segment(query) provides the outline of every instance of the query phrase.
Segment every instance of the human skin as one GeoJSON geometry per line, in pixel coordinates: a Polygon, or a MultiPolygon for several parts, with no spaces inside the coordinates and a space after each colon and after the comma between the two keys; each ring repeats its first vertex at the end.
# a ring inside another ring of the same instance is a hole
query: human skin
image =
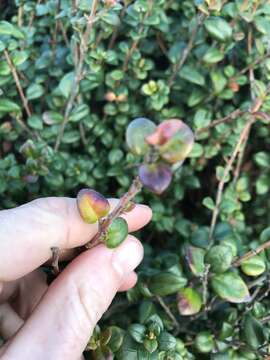
{"type": "MultiPolygon", "coordinates": [[[[143,248],[139,241],[131,235],[117,248],[113,250],[107,248],[103,245],[99,245],[76,256],[48,288],[45,274],[37,268],[51,258],[51,247],[58,247],[61,251],[61,258],[73,258],[75,249],[87,243],[97,232],[97,224],[90,225],[83,222],[78,212],[75,198],[41,198],[11,210],[4,210],[0,212],[0,333],[7,341],[0,349],[0,360],[29,360],[33,359],[74,360],[82,358],[83,351],[96,324],[108,307],[117,292],[127,290],[135,285],[137,278],[134,270],[142,260],[143,248]]],[[[144,205],[137,205],[132,211],[123,216],[127,220],[130,232],[138,230],[149,222],[152,214],[150,208],[144,205]]],[[[112,209],[116,204],[117,199],[110,199],[112,209]]]]}

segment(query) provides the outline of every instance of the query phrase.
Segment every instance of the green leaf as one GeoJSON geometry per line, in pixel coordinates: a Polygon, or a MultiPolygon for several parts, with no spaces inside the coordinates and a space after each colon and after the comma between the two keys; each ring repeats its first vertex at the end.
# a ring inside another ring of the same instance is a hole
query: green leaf
{"type": "Polygon", "coordinates": [[[11,72],[9,65],[8,66],[7,62],[3,61],[0,61],[0,75],[2,76],[6,76],[10,74],[11,72]]]}
{"type": "Polygon", "coordinates": [[[116,26],[118,25],[120,21],[118,15],[114,12],[105,12],[101,17],[101,19],[105,22],[110,25],[116,26]]]}
{"type": "Polygon", "coordinates": [[[125,333],[122,329],[116,326],[111,326],[109,327],[110,333],[110,337],[108,342],[107,345],[111,350],[113,352],[115,352],[119,350],[123,342],[124,337],[125,333]]]}
{"type": "Polygon", "coordinates": [[[254,23],[258,31],[262,33],[264,35],[270,35],[270,23],[268,18],[262,16],[258,16],[254,18],[254,23]]]}
{"type": "Polygon", "coordinates": [[[164,272],[158,274],[153,276],[150,281],[149,285],[149,289],[153,294],[161,296],[165,296],[170,295],[175,293],[185,286],[187,282],[186,278],[183,277],[183,276],[164,271],[164,272]]]}
{"type": "Polygon", "coordinates": [[[256,181],[256,192],[258,195],[262,195],[266,194],[269,190],[269,184],[270,186],[269,180],[269,176],[265,174],[260,175],[256,181]]]}
{"type": "Polygon", "coordinates": [[[230,271],[222,274],[213,276],[211,280],[211,284],[214,290],[221,298],[226,300],[232,303],[242,303],[250,301],[250,295],[247,286],[241,277],[237,273],[230,271]]]}
{"type": "Polygon", "coordinates": [[[233,256],[231,247],[224,245],[216,245],[211,248],[206,255],[205,260],[211,266],[209,270],[215,273],[222,273],[229,269],[233,259],[233,256]]]}
{"type": "Polygon", "coordinates": [[[266,266],[264,261],[261,256],[256,255],[252,257],[251,258],[241,262],[241,269],[246,275],[251,276],[258,276],[262,274],[266,269],[266,266]]]}
{"type": "Polygon", "coordinates": [[[159,346],[159,350],[169,351],[175,349],[176,345],[176,340],[174,336],[173,336],[169,333],[165,331],[161,333],[158,339],[159,346]]]}
{"type": "Polygon", "coordinates": [[[177,304],[179,312],[182,316],[188,316],[193,315],[199,312],[201,308],[202,304],[202,299],[200,295],[195,289],[191,288],[184,288],[179,291],[177,300],[177,304]]]}
{"type": "Polygon", "coordinates": [[[206,197],[205,199],[204,197],[202,204],[207,208],[211,210],[214,210],[215,206],[215,204],[212,198],[210,197],[206,197]]]}
{"type": "Polygon", "coordinates": [[[12,24],[7,21],[0,21],[0,35],[8,35],[13,36],[18,39],[24,39],[24,33],[16,26],[12,24]]]}
{"type": "Polygon", "coordinates": [[[267,153],[263,151],[262,151],[255,154],[254,159],[257,165],[263,168],[266,167],[267,169],[270,165],[270,155],[267,153]]]}
{"type": "Polygon", "coordinates": [[[227,83],[227,78],[223,75],[222,71],[218,70],[216,71],[212,71],[210,74],[210,75],[213,85],[215,93],[220,93],[225,87],[227,83]]]}
{"type": "Polygon", "coordinates": [[[111,165],[114,165],[118,163],[123,159],[124,153],[123,154],[122,150],[118,149],[114,149],[110,151],[108,157],[109,161],[111,165]]]}
{"type": "Polygon", "coordinates": [[[230,176],[228,173],[227,176],[224,178],[224,170],[225,172],[225,170],[223,166],[217,166],[216,171],[216,176],[218,181],[224,180],[223,181],[226,183],[227,182],[230,180],[230,176]],[[225,179],[223,180],[223,179],[223,178],[225,179]]]}
{"type": "Polygon", "coordinates": [[[198,158],[202,156],[204,151],[203,147],[202,145],[198,143],[194,143],[191,151],[188,155],[187,157],[190,158],[198,158]]]}
{"type": "Polygon", "coordinates": [[[224,54],[219,50],[216,48],[211,48],[209,49],[208,49],[206,53],[205,53],[203,57],[203,61],[208,64],[213,64],[219,62],[224,59],[224,54]]]}
{"type": "Polygon", "coordinates": [[[260,236],[260,242],[263,243],[264,243],[270,240],[270,227],[265,228],[261,233],[260,236]]]}
{"type": "Polygon", "coordinates": [[[232,35],[232,29],[230,25],[227,21],[220,17],[209,17],[205,22],[204,24],[207,31],[212,37],[219,41],[226,41],[230,39],[232,35]]]}
{"type": "Polygon", "coordinates": [[[205,250],[202,249],[197,247],[189,246],[186,251],[186,259],[188,264],[190,268],[192,273],[196,276],[202,276],[203,272],[204,272],[205,266],[204,262],[205,250]]]}
{"type": "Polygon", "coordinates": [[[199,72],[196,68],[188,65],[184,65],[179,74],[181,78],[182,78],[192,83],[203,86],[204,84],[205,86],[205,80],[203,76],[199,72]]]}
{"type": "Polygon", "coordinates": [[[256,349],[260,346],[265,342],[265,337],[264,333],[263,326],[259,321],[249,314],[247,314],[244,319],[243,328],[243,337],[249,346],[250,346],[254,349],[256,349]]]}
{"type": "Polygon", "coordinates": [[[21,111],[21,109],[19,105],[18,105],[14,102],[8,99],[4,98],[0,98],[0,113],[7,113],[16,112],[16,113],[21,111]]]}
{"type": "Polygon", "coordinates": [[[11,56],[13,64],[16,66],[20,66],[21,65],[26,61],[28,57],[28,53],[25,51],[17,51],[11,54],[13,55],[11,56]]]}
{"type": "Polygon", "coordinates": [[[198,333],[195,339],[195,346],[199,353],[208,353],[212,351],[215,345],[214,341],[213,336],[210,332],[207,331],[203,331],[203,332],[198,333]]]}
{"type": "Polygon", "coordinates": [[[153,339],[147,339],[147,337],[144,341],[144,346],[147,351],[151,354],[156,351],[158,347],[158,344],[157,340],[153,339]]]}
{"type": "Polygon", "coordinates": [[[47,111],[42,114],[42,118],[45,124],[49,125],[58,124],[62,122],[63,120],[63,115],[60,113],[52,111],[47,111]]]}
{"type": "Polygon", "coordinates": [[[146,328],[144,325],[138,324],[133,324],[129,326],[128,331],[131,336],[135,341],[139,343],[143,343],[146,333],[146,328]]]}
{"type": "Polygon", "coordinates": [[[44,93],[44,89],[42,85],[38,84],[33,84],[29,86],[26,91],[27,99],[30,100],[36,99],[41,97],[44,93]]]}
{"type": "Polygon", "coordinates": [[[193,121],[197,129],[203,128],[204,127],[208,125],[211,121],[211,114],[209,114],[209,111],[203,108],[199,108],[196,112],[194,116],[193,121]]]}
{"type": "Polygon", "coordinates": [[[89,115],[90,111],[89,107],[85,104],[80,104],[73,109],[69,118],[69,120],[73,122],[77,122],[85,118],[89,115]]]}
{"type": "Polygon", "coordinates": [[[38,130],[42,130],[43,128],[43,122],[41,117],[37,115],[33,115],[27,119],[27,124],[32,128],[38,130]]]}
{"type": "Polygon", "coordinates": [[[194,246],[203,248],[207,248],[209,243],[209,229],[206,227],[200,227],[194,231],[193,232],[191,236],[191,242],[194,246]]]}
{"type": "Polygon", "coordinates": [[[64,97],[68,98],[71,92],[74,85],[74,72],[70,72],[65,75],[64,76],[61,80],[59,84],[59,88],[64,97]]]}

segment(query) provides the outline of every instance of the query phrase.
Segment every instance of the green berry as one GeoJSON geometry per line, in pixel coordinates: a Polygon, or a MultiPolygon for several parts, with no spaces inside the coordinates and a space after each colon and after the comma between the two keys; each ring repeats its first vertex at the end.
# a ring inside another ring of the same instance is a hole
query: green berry
{"type": "Polygon", "coordinates": [[[121,244],[126,238],[128,234],[128,225],[125,219],[119,217],[114,220],[113,221],[108,228],[105,239],[105,243],[108,248],[115,248],[121,244]]]}

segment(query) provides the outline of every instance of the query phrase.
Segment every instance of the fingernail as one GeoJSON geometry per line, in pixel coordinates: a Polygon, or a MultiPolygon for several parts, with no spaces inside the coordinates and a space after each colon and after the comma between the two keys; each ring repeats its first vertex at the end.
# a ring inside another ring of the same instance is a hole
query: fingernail
{"type": "Polygon", "coordinates": [[[120,246],[115,250],[112,256],[112,265],[116,271],[121,277],[128,273],[132,271],[138,266],[141,261],[143,257],[143,248],[141,244],[138,240],[129,238],[120,246]]]}

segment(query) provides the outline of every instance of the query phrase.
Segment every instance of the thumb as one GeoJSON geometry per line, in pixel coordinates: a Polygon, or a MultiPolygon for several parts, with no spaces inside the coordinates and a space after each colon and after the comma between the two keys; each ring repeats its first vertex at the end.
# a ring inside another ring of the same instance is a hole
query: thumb
{"type": "Polygon", "coordinates": [[[78,256],[61,274],[52,284],[41,302],[11,343],[4,354],[2,359],[18,359],[22,360],[37,359],[71,360],[79,358],[82,353],[97,322],[110,304],[117,291],[126,278],[142,260],[143,250],[142,246],[137,239],[129,235],[127,239],[121,246],[114,250],[107,249],[105,246],[101,245],[78,256]]]}

